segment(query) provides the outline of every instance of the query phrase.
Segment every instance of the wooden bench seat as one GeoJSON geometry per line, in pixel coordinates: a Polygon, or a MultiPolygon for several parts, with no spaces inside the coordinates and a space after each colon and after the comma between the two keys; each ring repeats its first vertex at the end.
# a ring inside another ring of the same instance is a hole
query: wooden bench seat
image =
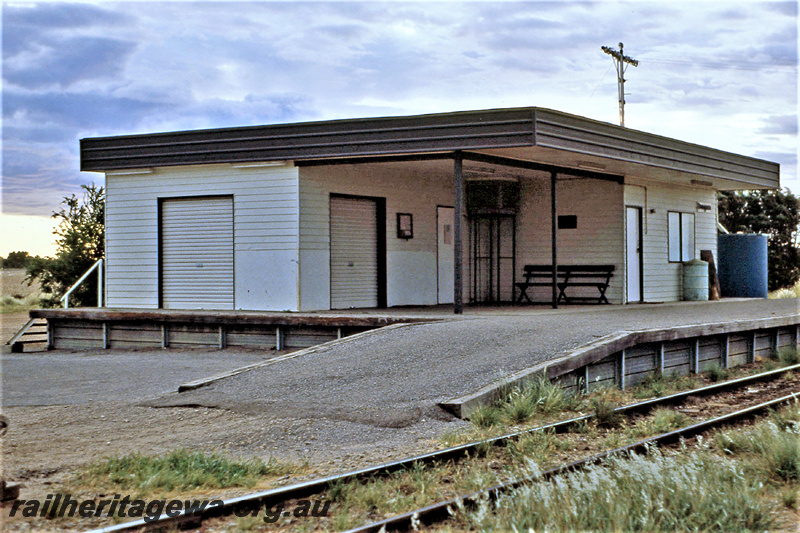
{"type": "MultiPolygon", "coordinates": [[[[610,303],[605,295],[615,268],[615,265],[557,265],[557,282],[558,294],[557,303],[575,303],[579,302],[610,303]],[[567,294],[567,289],[571,287],[596,287],[599,293],[597,297],[577,296],[571,296],[567,294]]],[[[520,292],[516,303],[534,303],[527,292],[530,287],[552,287],[553,265],[524,265],[523,270],[524,281],[515,283],[520,292]]]]}

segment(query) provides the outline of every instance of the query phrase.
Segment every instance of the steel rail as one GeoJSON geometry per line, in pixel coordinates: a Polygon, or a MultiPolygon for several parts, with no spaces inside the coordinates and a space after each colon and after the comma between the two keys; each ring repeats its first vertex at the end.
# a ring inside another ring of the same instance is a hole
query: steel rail
{"type": "MultiPolygon", "coordinates": [[[[594,418],[594,413],[514,432],[480,441],[476,441],[403,459],[298,483],[289,486],[275,488],[226,500],[222,504],[198,513],[180,513],[175,516],[163,516],[153,521],[138,520],[95,529],[86,533],[116,533],[158,529],[180,524],[186,527],[190,523],[200,522],[208,518],[230,514],[242,506],[271,506],[293,499],[298,499],[325,492],[334,483],[366,479],[375,476],[381,476],[407,469],[416,464],[431,464],[474,454],[479,449],[488,446],[501,446],[518,437],[536,432],[551,431],[558,433],[568,432],[579,424],[594,418]]],[[[615,412],[625,415],[648,411],[658,406],[679,404],[690,396],[705,396],[763,381],[768,381],[780,375],[800,369],[800,364],[791,366],[653,399],[616,408],[615,412]]]]}
{"type": "Polygon", "coordinates": [[[752,418],[777,406],[799,398],[800,392],[794,393],[754,406],[646,439],[577,461],[548,470],[536,476],[526,477],[503,483],[472,493],[434,504],[387,519],[350,529],[345,533],[362,533],[384,531],[408,531],[413,528],[429,526],[450,518],[451,510],[460,505],[475,505],[480,498],[488,497],[494,501],[501,493],[520,487],[525,484],[548,479],[568,472],[582,469],[588,466],[600,463],[612,456],[630,453],[646,453],[651,446],[673,444],[683,439],[694,437],[706,431],[745,419],[752,418]]]}

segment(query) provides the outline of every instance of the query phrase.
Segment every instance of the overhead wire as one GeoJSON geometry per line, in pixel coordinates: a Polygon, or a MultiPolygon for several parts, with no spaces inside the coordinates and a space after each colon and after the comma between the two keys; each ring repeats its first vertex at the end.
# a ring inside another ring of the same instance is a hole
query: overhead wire
{"type": "Polygon", "coordinates": [[[767,72],[771,71],[786,72],[797,70],[797,65],[789,62],[783,63],[744,63],[722,62],[700,61],[693,61],[670,59],[649,58],[645,57],[641,61],[649,63],[654,63],[669,64],[717,69],[724,69],[767,72]]]}

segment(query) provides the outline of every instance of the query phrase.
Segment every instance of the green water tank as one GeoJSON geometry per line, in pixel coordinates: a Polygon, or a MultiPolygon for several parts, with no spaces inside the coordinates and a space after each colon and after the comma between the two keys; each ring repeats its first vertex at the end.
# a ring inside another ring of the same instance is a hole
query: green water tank
{"type": "Polygon", "coordinates": [[[683,264],[683,299],[686,301],[707,301],[709,298],[709,289],[708,262],[695,259],[683,264]]]}

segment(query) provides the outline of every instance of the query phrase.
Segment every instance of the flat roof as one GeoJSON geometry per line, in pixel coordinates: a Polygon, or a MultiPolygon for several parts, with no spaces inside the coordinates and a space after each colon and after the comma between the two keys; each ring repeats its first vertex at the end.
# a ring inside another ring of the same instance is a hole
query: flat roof
{"type": "Polygon", "coordinates": [[[366,118],[92,138],[80,140],[81,171],[108,171],[185,165],[282,161],[319,164],[343,158],[354,159],[444,155],[458,151],[470,151],[500,155],[512,153],[521,160],[557,163],[575,167],[581,166],[578,160],[607,161],[616,173],[627,174],[625,170],[645,167],[723,180],[731,188],[775,188],[779,186],[780,166],[775,163],[635,130],[549,109],[526,107],[392,117],[366,118]]]}

